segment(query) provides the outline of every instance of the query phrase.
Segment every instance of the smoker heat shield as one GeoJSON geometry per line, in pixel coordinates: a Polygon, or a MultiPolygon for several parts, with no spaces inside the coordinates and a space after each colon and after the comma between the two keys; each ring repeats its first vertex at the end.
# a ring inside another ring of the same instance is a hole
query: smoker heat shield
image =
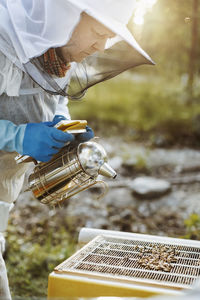
{"type": "Polygon", "coordinates": [[[200,276],[200,241],[195,241],[138,234],[132,234],[128,237],[121,232],[120,236],[113,235],[100,235],[96,237],[77,252],[71,257],[56,267],[49,277],[49,283],[48,294],[50,298],[69,297],[96,297],[100,296],[137,297],[146,297],[159,294],[172,295],[178,295],[191,288],[194,283],[200,276]],[[170,271],[148,269],[139,263],[141,257],[140,248],[151,249],[158,247],[174,248],[176,258],[172,265],[170,271]]]}

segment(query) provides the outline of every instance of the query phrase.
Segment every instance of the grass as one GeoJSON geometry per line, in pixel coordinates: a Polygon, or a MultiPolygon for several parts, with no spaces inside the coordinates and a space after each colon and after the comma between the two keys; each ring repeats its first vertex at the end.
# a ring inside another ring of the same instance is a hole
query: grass
{"type": "Polygon", "coordinates": [[[149,81],[133,82],[135,81],[121,77],[98,85],[94,87],[90,88],[84,99],[80,102],[70,102],[70,111],[73,119],[87,119],[90,124],[103,135],[118,134],[125,134],[130,138],[137,140],[145,139],[152,140],[155,135],[162,134],[172,144],[180,140],[180,143],[185,143],[187,139],[193,143],[195,141],[200,125],[194,121],[200,114],[200,104],[196,101],[189,103],[185,101],[186,97],[184,89],[178,81],[170,82],[158,79],[153,80],[149,77],[149,81]]]}
{"type": "Polygon", "coordinates": [[[186,235],[183,237],[187,239],[200,240],[200,215],[194,213],[190,215],[188,219],[186,219],[184,223],[185,223],[186,229],[186,235]]]}
{"type": "Polygon", "coordinates": [[[54,268],[72,254],[75,250],[75,245],[76,243],[73,232],[70,232],[69,225],[70,220],[64,218],[59,215],[53,217],[47,216],[40,221],[41,216],[38,211],[36,215],[29,210],[29,220],[24,220],[20,225],[18,222],[18,217],[12,217],[8,230],[6,256],[5,258],[8,271],[9,283],[11,288],[11,292],[14,299],[34,299],[39,299],[47,296],[48,275],[52,272],[54,268]]]}

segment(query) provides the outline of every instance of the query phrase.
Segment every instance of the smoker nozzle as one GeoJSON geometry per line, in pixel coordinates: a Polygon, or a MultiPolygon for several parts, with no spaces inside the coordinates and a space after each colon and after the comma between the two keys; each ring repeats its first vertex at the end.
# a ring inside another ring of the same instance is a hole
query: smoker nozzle
{"type": "Polygon", "coordinates": [[[99,170],[99,174],[109,178],[111,178],[115,179],[117,175],[117,173],[115,171],[109,164],[105,163],[104,163],[99,170]]]}

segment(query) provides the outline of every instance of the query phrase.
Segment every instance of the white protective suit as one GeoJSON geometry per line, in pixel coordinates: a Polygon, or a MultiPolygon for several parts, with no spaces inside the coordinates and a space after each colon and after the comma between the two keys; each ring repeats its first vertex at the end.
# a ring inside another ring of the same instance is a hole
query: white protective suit
{"type": "MultiPolygon", "coordinates": [[[[44,91],[32,81],[32,79],[19,68],[8,58],[0,51],[0,120],[8,120],[17,125],[31,122],[36,123],[46,121],[51,121],[55,115],[62,115],[69,119],[70,117],[67,106],[68,100],[62,96],[49,94],[44,91]]],[[[5,264],[2,255],[5,245],[5,241],[3,235],[7,227],[9,212],[14,204],[12,204],[18,197],[23,185],[25,173],[28,167],[28,164],[21,164],[17,165],[14,158],[16,157],[17,153],[13,152],[0,151],[0,234],[0,299],[11,299],[6,271],[5,264]]]]}
{"type": "MultiPolygon", "coordinates": [[[[23,123],[48,121],[52,120],[55,115],[62,115],[69,119],[70,118],[67,106],[68,99],[61,96],[50,95],[45,92],[31,80],[29,76],[24,73],[15,65],[0,51],[0,120],[9,120],[17,125],[23,123]]],[[[17,198],[22,188],[24,180],[24,176],[28,166],[27,164],[16,164],[14,159],[17,154],[4,151],[0,151],[0,234],[0,299],[10,299],[10,295],[5,266],[2,256],[2,252],[5,243],[2,232],[6,231],[9,213],[13,203],[17,198]]]]}

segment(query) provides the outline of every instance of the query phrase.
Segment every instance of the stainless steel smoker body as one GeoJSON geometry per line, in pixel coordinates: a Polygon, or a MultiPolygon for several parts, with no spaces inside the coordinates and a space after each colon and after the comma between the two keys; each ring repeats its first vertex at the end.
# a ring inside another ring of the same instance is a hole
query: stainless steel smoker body
{"type": "Polygon", "coordinates": [[[47,163],[40,163],[35,167],[34,171],[30,176],[28,180],[29,182],[29,187],[32,191],[35,197],[41,202],[45,204],[50,204],[54,205],[65,200],[78,193],[92,186],[98,182],[97,177],[100,175],[111,178],[116,178],[116,172],[108,165],[106,152],[102,146],[95,142],[85,142],[87,143],[82,143],[75,147],[69,146],[64,147],[57,155],[55,155],[51,161],[47,163]]]}

